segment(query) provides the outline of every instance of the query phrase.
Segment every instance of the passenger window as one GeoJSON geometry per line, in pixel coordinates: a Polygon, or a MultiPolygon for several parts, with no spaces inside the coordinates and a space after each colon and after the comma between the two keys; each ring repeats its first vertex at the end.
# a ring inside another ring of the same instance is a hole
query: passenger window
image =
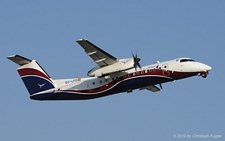
{"type": "Polygon", "coordinates": [[[93,82],[93,85],[95,85],[95,82],[93,82]]]}

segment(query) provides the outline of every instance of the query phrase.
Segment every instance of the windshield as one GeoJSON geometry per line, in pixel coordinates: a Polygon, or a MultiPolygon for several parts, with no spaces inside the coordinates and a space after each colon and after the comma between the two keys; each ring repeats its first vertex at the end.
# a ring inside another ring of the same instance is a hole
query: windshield
{"type": "Polygon", "coordinates": [[[195,62],[195,60],[191,59],[181,59],[180,62],[195,62]]]}

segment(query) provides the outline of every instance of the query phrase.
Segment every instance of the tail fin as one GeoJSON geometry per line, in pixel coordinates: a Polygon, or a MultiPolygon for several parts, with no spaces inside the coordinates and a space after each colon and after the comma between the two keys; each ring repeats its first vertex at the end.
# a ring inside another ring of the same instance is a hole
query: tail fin
{"type": "Polygon", "coordinates": [[[18,55],[8,56],[7,58],[21,66],[17,69],[17,70],[25,85],[30,95],[43,91],[50,89],[55,88],[55,86],[53,81],[50,77],[44,70],[37,62],[38,61],[28,59],[18,55]]]}

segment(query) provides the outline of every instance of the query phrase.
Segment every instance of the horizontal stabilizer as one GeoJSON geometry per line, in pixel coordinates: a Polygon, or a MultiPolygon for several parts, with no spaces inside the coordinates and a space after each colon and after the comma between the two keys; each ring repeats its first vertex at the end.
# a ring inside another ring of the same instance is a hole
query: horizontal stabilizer
{"type": "Polygon", "coordinates": [[[21,66],[22,66],[31,62],[32,60],[26,58],[19,55],[15,55],[11,56],[8,56],[7,58],[12,61],[21,66]]]}

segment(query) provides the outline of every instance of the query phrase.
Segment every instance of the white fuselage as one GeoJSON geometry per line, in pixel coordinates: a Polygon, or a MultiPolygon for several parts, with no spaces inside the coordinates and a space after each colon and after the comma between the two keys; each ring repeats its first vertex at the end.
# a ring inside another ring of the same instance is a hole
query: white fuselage
{"type": "MultiPolygon", "coordinates": [[[[131,75],[134,77],[143,74],[143,75],[157,70],[157,72],[161,71],[162,73],[155,75],[160,75],[171,78],[171,81],[187,77],[186,75],[182,76],[182,73],[186,74],[187,73],[193,73],[197,75],[203,72],[207,73],[211,68],[211,67],[207,65],[193,60],[188,58],[179,58],[177,59],[171,60],[163,62],[159,62],[155,64],[144,66],[140,69],[135,70],[134,68],[132,69],[120,72],[115,72],[117,73],[110,74],[106,77],[102,77],[98,78],[99,77],[83,78],[64,79],[62,80],[54,80],[54,83],[58,86],[56,90],[90,90],[103,87],[104,86],[106,86],[114,81],[119,78],[124,77],[131,75]],[[176,73],[180,73],[179,76],[172,75],[176,73]]],[[[143,84],[143,87],[145,87],[145,84],[143,84]]],[[[131,85],[136,85],[135,83],[131,85]]],[[[103,89],[106,90],[107,92],[107,89],[103,89]]],[[[121,82],[116,82],[119,83],[121,82]]],[[[154,83],[157,84],[159,83],[154,83]]]]}

